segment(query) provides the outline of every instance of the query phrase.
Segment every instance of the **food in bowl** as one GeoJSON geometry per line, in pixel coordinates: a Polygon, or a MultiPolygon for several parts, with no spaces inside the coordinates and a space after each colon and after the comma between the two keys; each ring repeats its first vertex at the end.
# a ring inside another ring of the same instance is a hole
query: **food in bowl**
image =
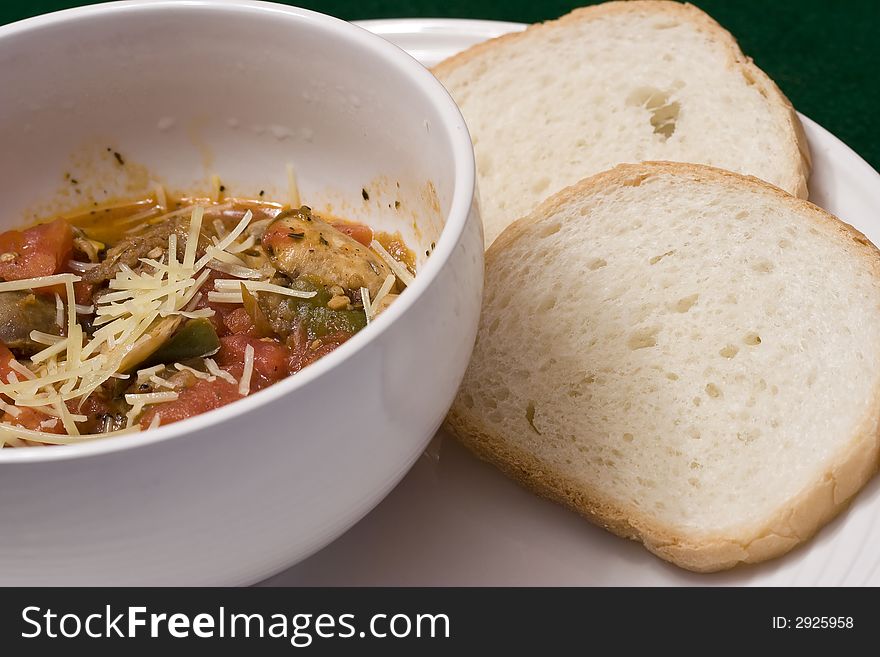
{"type": "Polygon", "coordinates": [[[483,248],[474,189],[473,153],[463,120],[448,95],[423,66],[379,37],[338,20],[289,6],[231,0],[220,3],[135,2],[98,4],[0,28],[0,88],[16,90],[0,103],[0,168],[5,191],[1,231],[21,227],[90,198],[132,198],[161,181],[169,190],[201,190],[211,173],[221,173],[230,191],[253,198],[285,199],[284,165],[295,165],[305,204],[402,236],[417,258],[416,279],[373,324],[305,369],[235,403],[158,429],[64,447],[0,450],[0,585],[237,585],[257,582],[318,550],[352,526],[391,490],[425,449],[453,398],[473,347],[482,290],[483,248]],[[65,171],[78,180],[81,194],[62,182],[65,171]],[[107,149],[123,154],[123,167],[107,149]]]}
{"type": "Polygon", "coordinates": [[[416,273],[413,255],[399,236],[373,232],[369,226],[321,215],[298,202],[298,193],[287,206],[262,200],[181,198],[169,203],[163,191],[149,198],[115,204],[0,234],[0,447],[66,444],[154,428],[209,411],[252,394],[298,371],[335,349],[385,311],[416,273]]]}

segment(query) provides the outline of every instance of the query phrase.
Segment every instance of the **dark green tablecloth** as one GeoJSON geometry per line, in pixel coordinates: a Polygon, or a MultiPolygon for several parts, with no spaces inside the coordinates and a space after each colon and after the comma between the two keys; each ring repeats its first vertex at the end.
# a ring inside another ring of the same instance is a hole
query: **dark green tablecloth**
{"type": "MultiPolygon", "coordinates": [[[[691,0],[712,15],[738,38],[744,51],[775,80],[800,111],[820,123],[852,147],[875,168],[880,169],[880,141],[875,123],[880,111],[880,0],[691,0]]],[[[350,20],[395,17],[460,17],[532,22],[556,17],[589,1],[571,2],[560,0],[506,0],[502,2],[482,0],[303,0],[297,4],[350,20]]],[[[0,2],[0,24],[45,12],[86,3],[61,0],[13,1],[0,2]]]]}

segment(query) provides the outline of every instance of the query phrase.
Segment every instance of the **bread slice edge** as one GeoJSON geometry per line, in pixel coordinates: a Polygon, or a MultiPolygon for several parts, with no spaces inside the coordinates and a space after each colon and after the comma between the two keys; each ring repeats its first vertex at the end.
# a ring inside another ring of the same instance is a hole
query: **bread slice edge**
{"type": "MultiPolygon", "coordinates": [[[[834,455],[815,482],[794,495],[781,507],[771,510],[745,535],[687,535],[677,528],[663,524],[634,509],[625,507],[596,489],[584,486],[564,476],[547,471],[546,466],[531,454],[508,443],[465,407],[457,396],[444,425],[461,443],[481,459],[492,464],[512,479],[541,496],[574,510],[590,521],[622,537],[638,541],[657,556],[682,568],[696,572],[713,572],[731,568],[741,563],[756,563],[782,555],[805,541],[847,507],[849,502],[877,471],[880,464],[880,389],[878,385],[862,419],[856,424],[851,440],[834,455]]],[[[842,234],[851,239],[875,277],[880,278],[880,251],[861,232],[811,203],[794,197],[763,180],[707,166],[672,162],[647,162],[639,164],[624,164],[580,181],[549,198],[531,213],[510,225],[485,253],[487,269],[508,244],[577,197],[618,186],[637,186],[650,176],[667,173],[689,176],[695,181],[753,185],[804,214],[806,220],[826,224],[830,221],[842,234]]]]}
{"type": "Polygon", "coordinates": [[[671,0],[615,0],[579,8],[557,19],[530,25],[523,31],[506,34],[477,44],[444,60],[429,70],[441,81],[444,75],[500,45],[510,44],[561,25],[590,20],[606,15],[647,11],[670,15],[690,22],[702,30],[714,36],[727,52],[729,68],[738,68],[746,80],[757,87],[760,93],[771,101],[770,105],[777,118],[791,133],[789,159],[794,176],[785,186],[786,190],[800,198],[808,198],[808,182],[812,165],[811,155],[803,126],[792,104],[771,78],[743,53],[733,35],[702,10],[688,3],[682,3],[671,0]]]}

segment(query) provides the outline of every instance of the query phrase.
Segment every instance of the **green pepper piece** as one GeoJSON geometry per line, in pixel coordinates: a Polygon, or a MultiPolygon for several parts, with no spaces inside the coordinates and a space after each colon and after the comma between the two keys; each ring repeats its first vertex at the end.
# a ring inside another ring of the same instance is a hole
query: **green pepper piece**
{"type": "Polygon", "coordinates": [[[354,334],[366,327],[366,318],[363,309],[343,310],[332,310],[326,307],[331,297],[328,287],[320,282],[309,277],[300,277],[291,283],[292,288],[316,293],[315,296],[305,299],[289,299],[286,303],[297,309],[296,313],[305,329],[310,340],[338,333],[354,334]]]}
{"type": "Polygon", "coordinates": [[[355,334],[366,326],[366,318],[363,310],[332,310],[326,307],[312,307],[308,315],[308,329],[309,337],[314,338],[322,337],[331,334],[340,333],[355,334]]]}
{"type": "Polygon", "coordinates": [[[179,362],[191,358],[205,357],[216,353],[220,347],[219,339],[211,321],[205,318],[198,318],[190,320],[163,345],[150,356],[144,367],[155,364],[179,362]]]}
{"type": "Polygon", "coordinates": [[[243,305],[245,310],[252,321],[256,331],[257,337],[272,337],[274,333],[263,311],[260,307],[256,293],[251,293],[242,283],[241,288],[241,292],[243,299],[243,305]]]}

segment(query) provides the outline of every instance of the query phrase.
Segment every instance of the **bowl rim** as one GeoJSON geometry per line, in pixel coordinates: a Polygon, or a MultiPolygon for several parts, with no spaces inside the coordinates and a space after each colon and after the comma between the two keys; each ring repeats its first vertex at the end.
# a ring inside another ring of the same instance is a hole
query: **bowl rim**
{"type": "Polygon", "coordinates": [[[0,449],[0,466],[6,464],[62,461],[133,450],[205,430],[240,415],[251,412],[299,389],[345,363],[357,352],[387,331],[392,324],[406,312],[434,281],[449,261],[464,231],[475,195],[475,161],[469,133],[458,107],[441,83],[420,63],[400,48],[359,26],[334,17],[307,9],[258,0],[124,0],[62,10],[26,19],[0,27],[0,41],[48,28],[114,14],[190,10],[225,12],[232,16],[246,14],[275,14],[276,18],[335,32],[343,39],[357,44],[378,58],[384,66],[391,66],[406,76],[437,110],[442,124],[430,129],[442,129],[452,152],[453,192],[445,222],[430,258],[420,269],[413,283],[388,310],[342,345],[304,369],[254,394],[221,407],[166,426],[122,436],[85,441],[81,444],[63,445],[31,449],[0,449]]]}

